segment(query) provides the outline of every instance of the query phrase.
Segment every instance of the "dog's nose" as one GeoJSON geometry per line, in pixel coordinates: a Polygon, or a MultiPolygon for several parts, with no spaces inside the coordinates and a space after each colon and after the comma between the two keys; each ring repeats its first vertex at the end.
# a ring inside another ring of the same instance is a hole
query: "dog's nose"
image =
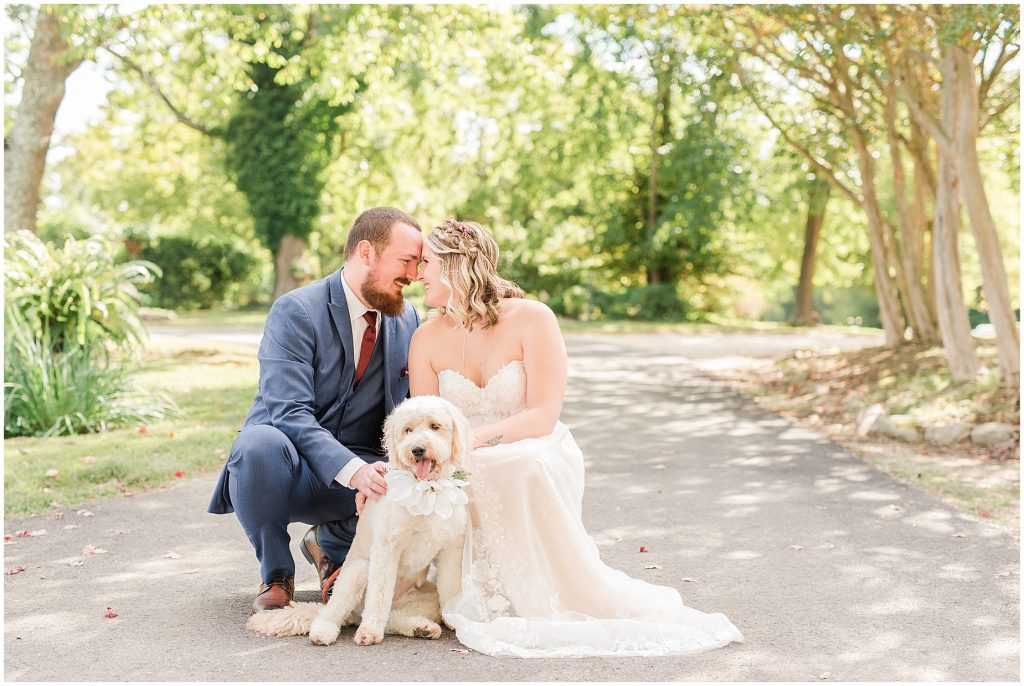
{"type": "Polygon", "coordinates": [[[418,445],[412,448],[411,451],[413,456],[418,459],[423,457],[426,452],[426,447],[418,445]]]}

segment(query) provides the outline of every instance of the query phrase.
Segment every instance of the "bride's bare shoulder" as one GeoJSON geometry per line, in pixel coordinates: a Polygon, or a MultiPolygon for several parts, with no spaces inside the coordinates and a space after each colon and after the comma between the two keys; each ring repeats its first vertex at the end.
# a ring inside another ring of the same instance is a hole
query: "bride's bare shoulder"
{"type": "Polygon", "coordinates": [[[520,324],[532,324],[558,322],[555,315],[548,305],[538,301],[525,298],[508,298],[502,301],[501,315],[509,321],[514,321],[520,324]]]}
{"type": "Polygon", "coordinates": [[[413,341],[430,342],[444,336],[451,328],[441,317],[431,317],[419,325],[415,331],[413,337],[413,341]]]}

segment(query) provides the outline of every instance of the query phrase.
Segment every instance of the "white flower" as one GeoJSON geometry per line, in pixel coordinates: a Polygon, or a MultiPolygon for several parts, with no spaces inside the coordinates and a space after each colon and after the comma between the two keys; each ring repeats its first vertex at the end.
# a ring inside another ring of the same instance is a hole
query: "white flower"
{"type": "Polygon", "coordinates": [[[462,489],[466,482],[449,479],[427,480],[419,480],[405,470],[391,470],[385,476],[388,488],[386,497],[403,506],[413,515],[436,515],[443,519],[447,519],[452,515],[454,506],[468,504],[468,497],[462,489]]]}

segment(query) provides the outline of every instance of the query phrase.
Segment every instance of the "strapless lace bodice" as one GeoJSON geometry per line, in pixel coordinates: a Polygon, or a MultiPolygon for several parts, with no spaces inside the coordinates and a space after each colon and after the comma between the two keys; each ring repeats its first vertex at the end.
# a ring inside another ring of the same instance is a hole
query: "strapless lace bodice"
{"type": "Polygon", "coordinates": [[[517,413],[525,407],[526,397],[526,375],[524,363],[520,360],[513,360],[497,371],[482,388],[455,370],[449,369],[443,370],[438,374],[440,396],[456,405],[467,417],[474,427],[497,421],[517,413]]]}

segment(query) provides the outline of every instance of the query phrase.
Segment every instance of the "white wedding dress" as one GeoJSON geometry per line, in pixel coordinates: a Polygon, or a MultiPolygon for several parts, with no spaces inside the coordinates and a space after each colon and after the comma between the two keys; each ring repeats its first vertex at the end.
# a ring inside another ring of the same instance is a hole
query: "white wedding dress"
{"type": "MultiPolygon", "coordinates": [[[[567,427],[559,421],[552,435],[475,450],[469,468],[472,535],[467,538],[461,593],[444,607],[444,617],[465,646],[489,655],[529,657],[650,656],[704,652],[744,638],[723,613],[706,614],[685,606],[677,590],[642,582],[604,564],[581,519],[584,473],[582,454],[567,427]]],[[[497,372],[483,389],[452,369],[439,374],[439,394],[459,407],[476,427],[515,414],[525,406],[527,376],[523,362],[514,360],[497,372]]]]}

